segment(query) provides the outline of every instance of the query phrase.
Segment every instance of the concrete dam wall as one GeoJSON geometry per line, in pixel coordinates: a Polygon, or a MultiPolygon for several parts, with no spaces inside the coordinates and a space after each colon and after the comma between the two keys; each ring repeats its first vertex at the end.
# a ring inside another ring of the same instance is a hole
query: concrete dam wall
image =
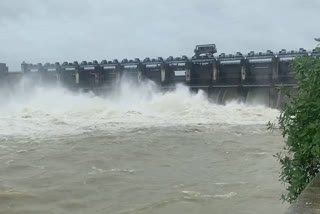
{"type": "Polygon", "coordinates": [[[320,54],[315,48],[311,53],[302,48],[297,51],[290,51],[282,50],[277,53],[270,51],[256,53],[252,51],[245,55],[239,52],[228,55],[222,53],[216,57],[214,55],[217,51],[214,44],[196,46],[193,57],[184,56],[175,58],[171,56],[166,59],[160,57],[156,59],[145,58],[144,60],[136,59],[132,60],[124,59],[121,62],[116,59],[111,61],[103,60],[100,63],[95,60],[91,62],[84,61],[80,63],[76,61],[72,62],[36,64],[31,64],[23,62],[21,65],[22,72],[14,74],[9,72],[6,66],[1,66],[6,68],[0,70],[1,79],[0,84],[10,84],[23,76],[39,84],[60,84],[73,90],[83,90],[92,91],[99,93],[105,92],[114,87],[125,77],[142,84],[144,80],[148,79],[153,81],[164,90],[169,90],[175,87],[176,83],[181,83],[190,87],[191,90],[204,90],[212,100],[223,104],[229,100],[236,99],[246,102],[250,102],[258,99],[263,103],[271,107],[278,108],[284,97],[278,89],[282,87],[294,88],[296,84],[292,69],[291,62],[294,58],[302,56],[319,56],[320,54]]]}

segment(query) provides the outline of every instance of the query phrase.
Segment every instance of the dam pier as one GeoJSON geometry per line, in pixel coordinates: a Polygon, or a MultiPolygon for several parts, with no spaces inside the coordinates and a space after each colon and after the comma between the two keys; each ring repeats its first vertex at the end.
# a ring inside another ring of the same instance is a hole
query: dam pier
{"type": "Polygon", "coordinates": [[[294,88],[296,84],[292,69],[291,62],[294,58],[302,56],[319,56],[320,54],[316,49],[309,52],[302,48],[297,51],[290,51],[282,50],[276,53],[271,51],[256,53],[252,51],[247,54],[238,53],[229,55],[222,53],[216,57],[217,50],[214,44],[197,45],[194,51],[194,56],[190,57],[185,56],[179,57],[174,57],[151,59],[147,57],[143,61],[137,58],[133,60],[124,59],[120,61],[116,59],[111,61],[103,60],[100,63],[96,60],[91,61],[54,63],[44,63],[32,64],[24,62],[21,65],[21,72],[9,72],[5,64],[0,64],[0,85],[12,84],[23,77],[27,77],[37,84],[43,84],[50,85],[59,83],[63,86],[73,90],[77,90],[92,91],[96,93],[104,93],[117,85],[124,76],[142,85],[145,79],[151,80],[164,90],[169,90],[175,87],[176,84],[181,83],[189,87],[193,91],[201,90],[205,91],[212,100],[223,104],[227,100],[237,98],[246,102],[257,94],[264,100],[264,103],[274,108],[279,107],[283,96],[279,90],[280,87],[294,88]]]}

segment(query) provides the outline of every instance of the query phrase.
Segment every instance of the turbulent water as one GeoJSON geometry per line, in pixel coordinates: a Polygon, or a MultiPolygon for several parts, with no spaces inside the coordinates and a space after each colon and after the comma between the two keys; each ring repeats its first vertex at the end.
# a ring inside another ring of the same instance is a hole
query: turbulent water
{"type": "Polygon", "coordinates": [[[280,196],[284,189],[278,180],[279,165],[273,155],[283,147],[283,140],[279,133],[266,131],[266,122],[276,120],[279,112],[261,105],[251,106],[234,101],[222,106],[209,102],[204,93],[191,94],[185,86],[177,86],[176,90],[168,92],[160,92],[152,82],[147,82],[141,86],[126,81],[116,90],[101,98],[89,93],[73,93],[60,87],[52,88],[35,87],[27,91],[21,86],[12,91],[1,92],[0,100],[0,213],[183,213],[283,213],[287,206],[279,200],[280,196]]]}

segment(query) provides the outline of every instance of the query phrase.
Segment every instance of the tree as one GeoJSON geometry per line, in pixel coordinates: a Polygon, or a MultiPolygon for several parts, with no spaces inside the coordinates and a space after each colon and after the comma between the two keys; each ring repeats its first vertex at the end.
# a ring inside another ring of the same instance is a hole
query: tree
{"type": "MultiPolygon", "coordinates": [[[[298,91],[295,95],[289,94],[291,101],[282,107],[282,112],[279,118],[279,126],[282,133],[286,140],[285,153],[278,153],[277,156],[282,166],[281,171],[280,180],[284,182],[288,191],[286,194],[282,195],[282,199],[291,202],[297,198],[297,197],[320,170],[320,85],[320,60],[319,56],[317,57],[306,56],[295,59],[292,63],[297,81],[298,91]]],[[[315,40],[320,42],[320,38],[315,40]]],[[[268,128],[272,128],[271,124],[268,128]]]]}

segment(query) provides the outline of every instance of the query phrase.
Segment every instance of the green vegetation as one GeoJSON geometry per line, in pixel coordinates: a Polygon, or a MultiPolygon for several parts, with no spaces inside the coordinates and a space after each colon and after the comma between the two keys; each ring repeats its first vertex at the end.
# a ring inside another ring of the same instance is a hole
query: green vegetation
{"type": "MultiPolygon", "coordinates": [[[[320,170],[320,57],[301,57],[293,60],[293,65],[296,77],[298,81],[298,92],[294,94],[289,94],[291,101],[283,106],[279,121],[280,129],[286,140],[285,153],[279,153],[276,155],[282,165],[280,179],[282,181],[286,184],[287,193],[282,195],[282,199],[291,203],[304,189],[320,170]]],[[[272,128],[271,124],[268,128],[272,128]]],[[[320,39],[316,40],[320,42],[320,39]]]]}

